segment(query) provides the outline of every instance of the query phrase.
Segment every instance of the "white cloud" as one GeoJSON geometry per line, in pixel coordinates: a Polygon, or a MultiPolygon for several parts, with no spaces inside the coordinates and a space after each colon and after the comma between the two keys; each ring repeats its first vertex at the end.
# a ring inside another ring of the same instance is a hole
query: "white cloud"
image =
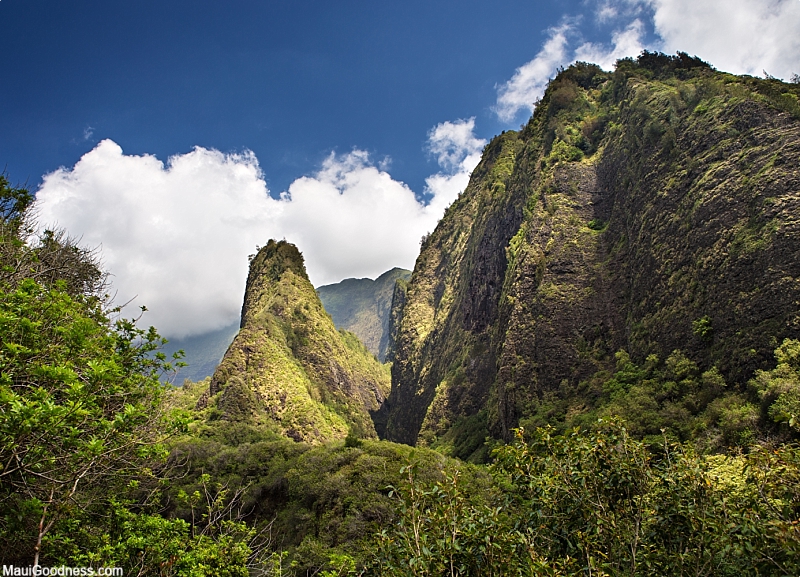
{"type": "Polygon", "coordinates": [[[800,70],[800,2],[796,0],[728,0],[724,2],[717,0],[648,0],[647,4],[652,8],[654,26],[663,43],[661,49],[670,53],[680,50],[699,57],[709,62],[718,69],[733,73],[759,75],[766,69],[771,75],[787,78],[800,70]]]}
{"type": "Polygon", "coordinates": [[[543,93],[549,79],[555,76],[557,68],[569,60],[568,39],[567,35],[571,31],[572,25],[568,23],[564,23],[548,30],[549,37],[542,49],[533,59],[517,69],[511,79],[499,87],[495,111],[502,120],[511,121],[519,111],[525,109],[532,111],[534,107],[534,103],[543,93]]]}
{"type": "Polygon", "coordinates": [[[616,6],[611,2],[602,2],[598,7],[596,11],[596,17],[599,22],[607,22],[612,20],[618,17],[618,10],[616,6]]]}
{"type": "Polygon", "coordinates": [[[475,117],[463,119],[452,122],[448,121],[438,124],[429,133],[429,148],[443,171],[426,178],[426,190],[432,197],[427,209],[436,214],[442,214],[466,187],[471,173],[480,160],[483,148],[486,144],[486,140],[477,138],[474,134],[475,117]]]}
{"type": "Polygon", "coordinates": [[[247,265],[247,255],[257,243],[264,244],[263,222],[271,220],[274,209],[253,154],[228,155],[199,147],[187,154],[172,157],[166,166],[153,156],[126,156],[116,143],[105,139],[79,160],[72,170],[62,168],[46,176],[36,196],[40,222],[46,226],[57,225],[82,238],[82,243],[91,247],[100,246],[105,267],[112,273],[112,284],[118,292],[115,303],[121,304],[136,296],[133,306],[146,305],[151,311],[144,320],[156,326],[169,336],[181,337],[227,326],[239,314],[247,265]]]}
{"type": "Polygon", "coordinates": [[[316,175],[295,180],[280,201],[281,213],[275,224],[274,233],[296,244],[304,254],[312,283],[316,286],[336,282],[346,277],[366,277],[375,278],[393,266],[412,268],[419,250],[419,238],[434,227],[442,213],[420,204],[411,189],[371,163],[366,152],[357,150],[342,156],[330,155],[316,175]]]}
{"type": "Polygon", "coordinates": [[[178,338],[211,331],[231,324],[239,317],[248,267],[247,255],[271,238],[286,238],[303,252],[312,284],[319,286],[350,277],[376,277],[393,266],[413,268],[422,235],[434,229],[446,206],[463,190],[485,142],[473,136],[474,119],[439,124],[430,132],[430,147],[445,170],[427,180],[431,201],[426,205],[419,202],[410,188],[387,173],[388,158],[374,166],[366,152],[357,150],[345,155],[330,154],[316,174],[295,180],[279,199],[271,198],[254,154],[227,154],[198,147],[186,154],[174,156],[165,164],[153,156],[127,156],[112,140],[103,140],[71,169],[62,168],[45,176],[36,198],[41,225],[63,227],[89,247],[100,247],[105,267],[111,272],[118,305],[136,297],[131,306],[146,305],[149,311],[142,322],[156,326],[164,336],[178,338]]]}
{"type": "Polygon", "coordinates": [[[465,162],[472,163],[468,170],[472,170],[478,161],[466,160],[479,155],[487,142],[483,139],[478,138],[474,135],[475,117],[467,119],[460,119],[454,122],[446,121],[435,126],[428,134],[429,149],[436,156],[438,164],[447,171],[456,172],[463,170],[465,162]]]}
{"type": "Polygon", "coordinates": [[[576,60],[593,62],[609,70],[619,58],[638,55],[644,49],[673,53],[680,51],[698,56],[718,69],[738,74],[760,75],[764,69],[773,76],[787,78],[800,70],[800,1],[796,0],[656,0],[603,0],[596,5],[594,25],[610,29],[608,42],[584,42],[581,26],[586,23],[584,19],[564,17],[560,26],[548,29],[548,39],[538,54],[530,61],[518,68],[512,78],[499,87],[495,110],[502,121],[512,121],[521,110],[533,111],[534,103],[543,93],[549,78],[554,76],[558,67],[568,65],[576,60]],[[645,38],[647,29],[652,29],[654,36],[647,42],[645,38]]]}
{"type": "Polygon", "coordinates": [[[639,54],[644,48],[644,23],[638,18],[628,24],[624,30],[616,30],[612,33],[611,46],[588,42],[583,44],[576,49],[573,56],[573,60],[596,63],[605,70],[611,70],[618,59],[639,54]]]}
{"type": "Polygon", "coordinates": [[[601,25],[608,24],[615,26],[622,22],[629,21],[638,17],[646,6],[647,0],[602,0],[597,3],[594,11],[596,23],[601,25]]]}

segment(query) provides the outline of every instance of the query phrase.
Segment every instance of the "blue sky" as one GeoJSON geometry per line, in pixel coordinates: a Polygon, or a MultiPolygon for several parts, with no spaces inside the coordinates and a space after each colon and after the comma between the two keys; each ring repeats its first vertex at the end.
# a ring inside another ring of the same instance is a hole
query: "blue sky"
{"type": "Polygon", "coordinates": [[[510,2],[365,2],[147,1],[1,0],[0,60],[6,77],[0,131],[4,136],[0,153],[12,179],[38,186],[44,173],[73,164],[99,140],[110,137],[129,154],[154,154],[160,158],[189,151],[196,145],[227,151],[251,150],[257,155],[271,192],[284,191],[294,179],[315,170],[332,149],[344,153],[355,147],[392,158],[392,174],[419,191],[435,164],[424,149],[428,130],[440,121],[476,116],[479,133],[487,137],[507,127],[491,113],[496,84],[503,82],[542,45],[548,26],[579,7],[578,3],[510,2]]]}
{"type": "Polygon", "coordinates": [[[444,209],[464,187],[486,141],[504,129],[519,128],[557,67],[579,59],[597,62],[609,70],[618,57],[635,56],[643,49],[690,52],[729,72],[788,77],[800,71],[800,0],[654,0],[439,2],[335,2],[20,0],[0,0],[0,64],[5,75],[0,97],[0,162],[13,183],[25,183],[38,194],[41,224],[62,226],[102,253],[120,300],[151,308],[148,320],[169,336],[200,334],[234,322],[240,309],[248,255],[270,238],[286,238],[303,250],[312,281],[317,286],[350,277],[374,277],[394,266],[413,267],[421,235],[432,230],[444,209]]]}

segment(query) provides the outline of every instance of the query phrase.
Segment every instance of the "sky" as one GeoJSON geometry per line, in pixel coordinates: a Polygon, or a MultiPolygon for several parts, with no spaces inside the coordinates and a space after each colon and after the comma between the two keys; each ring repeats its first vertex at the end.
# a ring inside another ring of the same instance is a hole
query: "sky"
{"type": "Polygon", "coordinates": [[[695,54],[722,71],[788,79],[800,71],[800,0],[741,0],[461,1],[211,1],[0,0],[0,65],[5,76],[0,94],[0,163],[12,183],[24,184],[37,194],[38,220],[43,227],[62,227],[88,247],[98,248],[112,279],[117,302],[149,308],[145,321],[175,339],[229,326],[239,318],[249,256],[271,238],[284,238],[302,250],[315,287],[352,277],[375,277],[395,266],[412,269],[422,235],[432,231],[444,210],[462,192],[486,142],[503,130],[520,128],[557,68],[582,59],[611,69],[618,58],[637,55],[644,49],[695,54]]]}

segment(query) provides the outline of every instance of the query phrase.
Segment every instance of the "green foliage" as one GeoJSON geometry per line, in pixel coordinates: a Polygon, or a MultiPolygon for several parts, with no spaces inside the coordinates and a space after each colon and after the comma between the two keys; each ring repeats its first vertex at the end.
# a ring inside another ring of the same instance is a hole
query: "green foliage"
{"type": "Polygon", "coordinates": [[[582,382],[577,389],[569,386],[533,402],[531,413],[519,422],[527,429],[550,425],[563,433],[576,426],[591,429],[600,417],[606,418],[616,416],[625,419],[628,432],[635,437],[656,440],[666,431],[671,437],[685,441],[693,440],[705,451],[718,451],[733,446],[746,447],[758,437],[760,429],[758,409],[749,397],[730,389],[716,367],[701,372],[698,366],[681,351],[674,351],[663,361],[651,354],[641,365],[634,363],[627,351],[619,351],[615,354],[616,372],[598,371],[592,378],[582,382]]]}
{"type": "Polygon", "coordinates": [[[768,103],[779,110],[784,111],[790,114],[796,119],[800,119],[800,102],[798,99],[800,92],[794,85],[788,85],[774,78],[768,78],[764,80],[759,80],[753,79],[755,90],[763,96],[768,103]]]}
{"type": "Polygon", "coordinates": [[[486,492],[479,501],[461,488],[459,469],[447,470],[443,479],[430,485],[418,480],[419,466],[412,462],[403,468],[404,484],[392,489],[400,517],[395,525],[380,532],[378,547],[365,574],[386,576],[469,575],[540,575],[579,576],[690,575],[717,576],[794,574],[800,562],[800,534],[796,522],[800,500],[800,451],[795,447],[763,447],[736,461],[709,461],[695,454],[689,447],[663,440],[655,445],[634,440],[618,421],[601,421],[594,432],[556,435],[552,428],[537,429],[527,441],[523,430],[518,430],[514,442],[495,451],[496,460],[490,468],[497,491],[486,492]]]}
{"type": "Polygon", "coordinates": [[[594,218],[587,225],[591,230],[600,231],[606,230],[607,223],[601,219],[594,218]]]}
{"type": "Polygon", "coordinates": [[[572,146],[562,140],[557,140],[553,145],[551,151],[546,160],[548,165],[552,165],[561,162],[576,162],[583,159],[583,152],[575,146],[572,146]]]}
{"type": "Polygon", "coordinates": [[[120,503],[112,502],[106,523],[102,529],[87,523],[88,519],[72,519],[57,526],[52,537],[47,539],[46,546],[52,552],[48,556],[48,563],[54,566],[121,567],[126,574],[155,575],[166,577],[202,577],[208,575],[224,577],[245,577],[249,576],[248,567],[252,552],[248,544],[255,532],[240,522],[220,521],[214,534],[196,532],[194,527],[182,519],[167,519],[158,515],[132,512],[120,503]]]}
{"type": "Polygon", "coordinates": [[[692,333],[702,340],[709,343],[713,338],[713,330],[710,316],[709,318],[707,315],[693,321],[692,322],[692,333]]]}
{"type": "Polygon", "coordinates": [[[402,486],[391,488],[390,496],[396,497],[399,515],[398,522],[390,529],[384,529],[379,536],[378,548],[367,571],[367,575],[396,576],[472,575],[497,576],[515,574],[525,566],[519,563],[518,549],[524,551],[525,543],[520,534],[509,530],[511,522],[500,507],[491,506],[465,490],[460,468],[445,469],[444,479],[430,486],[420,481],[420,462],[412,461],[400,470],[404,478],[402,486]]]}
{"type": "Polygon", "coordinates": [[[644,50],[636,59],[628,58],[617,61],[616,67],[617,71],[644,73],[647,77],[666,79],[674,77],[683,78],[688,78],[692,72],[711,70],[711,66],[697,57],[693,57],[683,52],[677,52],[676,56],[644,50]]]}
{"type": "Polygon", "coordinates": [[[295,246],[285,241],[277,241],[270,239],[265,247],[257,247],[257,253],[249,256],[251,270],[256,270],[258,275],[264,275],[273,281],[278,281],[285,272],[290,271],[307,280],[303,256],[295,246]]]}
{"type": "Polygon", "coordinates": [[[356,448],[361,447],[363,443],[356,433],[351,429],[348,434],[344,441],[345,447],[350,448],[356,448]]]}
{"type": "Polygon", "coordinates": [[[562,69],[559,76],[574,82],[578,86],[586,90],[597,88],[604,83],[611,76],[595,64],[578,61],[571,65],[566,69],[562,69]]]}
{"type": "Polygon", "coordinates": [[[792,339],[785,339],[781,345],[775,350],[777,365],[775,369],[769,371],[759,370],[750,384],[757,392],[762,400],[762,405],[771,420],[795,431],[800,431],[800,341],[792,339]]]}
{"type": "MultiPolygon", "coordinates": [[[[207,422],[198,421],[190,426],[192,432],[175,443],[169,461],[172,465],[162,499],[169,515],[196,524],[191,505],[192,494],[204,495],[208,484],[213,482],[227,490],[226,503],[235,497],[234,509],[243,511],[249,526],[272,538],[265,550],[273,553],[270,563],[280,566],[284,575],[304,575],[322,571],[340,571],[349,567],[348,558],[361,568],[376,545],[374,535],[395,522],[396,515],[388,487],[400,485],[402,478],[398,472],[406,461],[412,458],[420,463],[419,481],[429,484],[441,479],[441,468],[450,461],[434,451],[358,438],[351,433],[350,439],[313,447],[283,439],[251,436],[241,442],[226,442],[231,433],[220,434],[216,429],[235,425],[223,421],[207,422]]],[[[479,495],[487,490],[486,473],[470,468],[463,473],[462,482],[472,494],[479,495]]]]}
{"type": "Polygon", "coordinates": [[[5,226],[19,224],[33,202],[35,198],[27,189],[20,187],[12,187],[4,174],[0,174],[0,221],[5,226]]]}
{"type": "Polygon", "coordinates": [[[133,321],[121,320],[110,326],[96,299],[69,296],[60,283],[50,290],[29,279],[15,289],[0,290],[0,410],[0,461],[3,465],[0,495],[3,546],[31,552],[57,519],[69,514],[71,509],[94,499],[107,485],[135,473],[144,458],[160,451],[156,441],[164,434],[156,429],[162,386],[159,378],[172,367],[162,355],[152,354],[163,341],[152,328],[147,331],[137,328],[133,321]]]}

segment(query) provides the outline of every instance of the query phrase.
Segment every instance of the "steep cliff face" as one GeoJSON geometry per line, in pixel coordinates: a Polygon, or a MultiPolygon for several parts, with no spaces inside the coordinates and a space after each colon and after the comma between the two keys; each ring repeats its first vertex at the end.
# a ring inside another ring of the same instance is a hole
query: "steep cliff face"
{"type": "Polygon", "coordinates": [[[614,352],[624,348],[636,362],[662,358],[678,348],[703,370],[716,366],[732,388],[743,388],[755,369],[769,367],[774,347],[784,338],[800,335],[800,125],[799,86],[715,72],[695,58],[645,54],[636,61],[622,61],[612,74],[581,63],[563,71],[551,84],[531,120],[520,133],[505,133],[490,143],[464,194],[452,205],[423,248],[413,274],[398,332],[391,394],[385,406],[385,437],[406,442],[449,446],[453,453],[466,458],[481,450],[485,435],[504,438],[548,397],[570,398],[569,412],[587,411],[596,400],[587,384],[593,375],[614,369],[614,352]]]}
{"type": "Polygon", "coordinates": [[[392,440],[414,444],[421,429],[432,435],[444,432],[452,423],[449,416],[476,415],[483,408],[495,371],[495,358],[491,332],[496,320],[505,267],[505,248],[522,220],[525,196],[506,185],[513,172],[521,143],[515,133],[506,133],[488,146],[467,191],[449,207],[443,219],[424,244],[405,294],[405,302],[397,333],[392,371],[393,393],[383,410],[388,419],[385,431],[378,431],[392,440]]]}
{"type": "Polygon", "coordinates": [[[307,277],[302,257],[295,246],[284,241],[276,242],[271,240],[251,261],[242,311],[241,328],[213,376],[208,393],[200,402],[215,402],[220,418],[245,421],[261,424],[295,440],[314,443],[344,437],[351,431],[361,436],[374,437],[375,433],[369,413],[378,409],[389,389],[389,375],[352,333],[337,331],[307,277]]]}
{"type": "Polygon", "coordinates": [[[389,350],[391,327],[390,320],[395,286],[398,282],[403,283],[410,279],[411,271],[394,267],[374,280],[366,278],[360,279],[351,278],[332,285],[319,286],[316,291],[326,310],[331,316],[337,328],[353,332],[381,362],[385,361],[389,350]]]}

